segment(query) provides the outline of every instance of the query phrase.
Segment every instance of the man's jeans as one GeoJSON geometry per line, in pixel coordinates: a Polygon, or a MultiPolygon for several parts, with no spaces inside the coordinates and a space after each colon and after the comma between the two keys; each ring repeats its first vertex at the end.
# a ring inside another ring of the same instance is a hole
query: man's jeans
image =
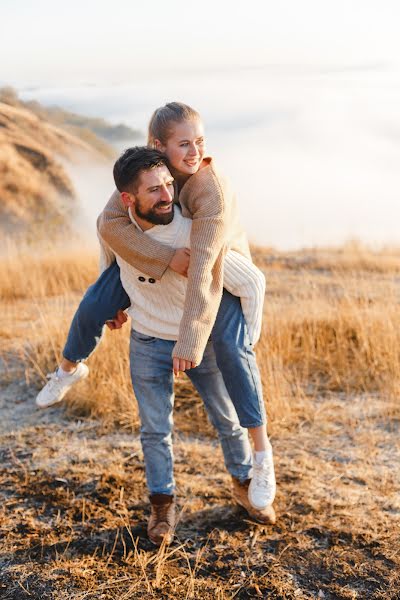
{"type": "MultiPolygon", "coordinates": [[[[172,439],[174,394],[173,389],[172,352],[175,342],[148,336],[131,330],[130,363],[132,383],[139,408],[141,424],[141,440],[145,463],[147,484],[150,494],[160,493],[173,495],[175,487],[173,472],[173,458],[172,439]]],[[[240,426],[236,412],[225,386],[216,362],[213,346],[210,341],[207,345],[201,365],[188,371],[188,375],[204,402],[210,421],[217,430],[224,456],[225,464],[230,474],[242,481],[249,478],[252,462],[251,451],[247,431],[240,426]]]]}
{"type": "MultiPolygon", "coordinates": [[[[256,427],[266,423],[266,417],[260,376],[254,352],[248,338],[247,329],[239,298],[232,295],[224,289],[220,306],[211,336],[215,351],[217,363],[232,401],[236,409],[242,427],[256,427]]],[[[68,361],[77,362],[87,359],[96,347],[101,338],[105,322],[115,317],[116,313],[129,307],[130,301],[121,283],[118,264],[114,262],[87,291],[80,304],[71,325],[63,355],[68,361]]]]}

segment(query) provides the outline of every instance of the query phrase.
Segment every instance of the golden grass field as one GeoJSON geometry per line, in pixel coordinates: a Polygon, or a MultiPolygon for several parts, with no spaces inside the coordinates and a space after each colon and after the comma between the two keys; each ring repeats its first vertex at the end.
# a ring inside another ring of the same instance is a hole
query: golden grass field
{"type": "Polygon", "coordinates": [[[0,263],[1,340],[0,436],[3,469],[1,479],[0,597],[16,599],[151,598],[361,598],[398,598],[400,586],[399,492],[400,352],[400,251],[390,248],[375,252],[354,243],[342,248],[283,253],[255,247],[252,254],[267,278],[264,331],[257,349],[275,453],[278,489],[276,502],[277,524],[266,528],[255,524],[231,504],[228,473],[199,399],[185,378],[178,382],[175,415],[176,474],[180,512],[176,542],[168,549],[155,550],[145,537],[148,509],[138,432],[138,418],[129,377],[128,352],[129,326],[118,332],[107,332],[97,352],[89,359],[90,377],[72,390],[64,404],[42,412],[34,410],[35,393],[59,359],[71,319],[83,290],[97,275],[97,252],[81,242],[35,246],[5,242],[0,263]]]}

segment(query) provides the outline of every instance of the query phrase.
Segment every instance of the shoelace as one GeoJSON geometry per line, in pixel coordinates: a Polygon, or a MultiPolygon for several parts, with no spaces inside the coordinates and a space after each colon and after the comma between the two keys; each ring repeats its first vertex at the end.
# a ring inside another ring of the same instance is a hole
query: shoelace
{"type": "Polygon", "coordinates": [[[258,487],[268,488],[268,480],[270,476],[270,470],[268,466],[264,463],[260,465],[256,464],[253,466],[254,472],[253,477],[257,486],[258,487]]]}
{"type": "Polygon", "coordinates": [[[167,504],[157,505],[153,505],[153,509],[154,509],[156,515],[157,521],[164,521],[168,523],[168,525],[171,525],[171,518],[167,518],[169,517],[168,513],[173,504],[169,503],[167,504]]]}
{"type": "Polygon", "coordinates": [[[46,377],[49,381],[48,380],[48,385],[49,387],[53,387],[58,384],[61,380],[58,376],[56,372],[52,372],[54,373],[48,373],[46,376],[46,377]]]}
{"type": "Polygon", "coordinates": [[[47,373],[46,378],[49,379],[58,378],[57,373],[55,372],[51,373],[47,373]]]}

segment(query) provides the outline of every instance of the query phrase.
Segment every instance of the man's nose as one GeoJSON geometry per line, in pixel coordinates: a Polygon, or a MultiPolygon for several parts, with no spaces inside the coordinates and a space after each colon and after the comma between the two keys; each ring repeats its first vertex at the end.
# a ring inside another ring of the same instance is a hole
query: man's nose
{"type": "Polygon", "coordinates": [[[164,186],[161,187],[161,199],[165,201],[172,201],[173,199],[173,195],[168,187],[164,185],[164,186]]]}

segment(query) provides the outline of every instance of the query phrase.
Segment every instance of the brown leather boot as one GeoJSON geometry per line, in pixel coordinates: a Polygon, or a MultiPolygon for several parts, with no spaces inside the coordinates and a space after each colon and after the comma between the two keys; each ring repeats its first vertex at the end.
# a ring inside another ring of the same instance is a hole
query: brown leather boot
{"type": "Polygon", "coordinates": [[[274,509],[271,505],[261,510],[253,508],[248,499],[248,490],[250,479],[249,479],[242,483],[234,477],[232,477],[232,495],[235,501],[246,510],[251,518],[260,523],[267,524],[274,524],[276,521],[276,517],[274,509]]]}
{"type": "Polygon", "coordinates": [[[151,512],[147,528],[148,536],[151,542],[159,547],[163,541],[167,544],[170,544],[173,539],[175,524],[175,505],[174,496],[163,494],[154,494],[150,496],[151,512]]]}

